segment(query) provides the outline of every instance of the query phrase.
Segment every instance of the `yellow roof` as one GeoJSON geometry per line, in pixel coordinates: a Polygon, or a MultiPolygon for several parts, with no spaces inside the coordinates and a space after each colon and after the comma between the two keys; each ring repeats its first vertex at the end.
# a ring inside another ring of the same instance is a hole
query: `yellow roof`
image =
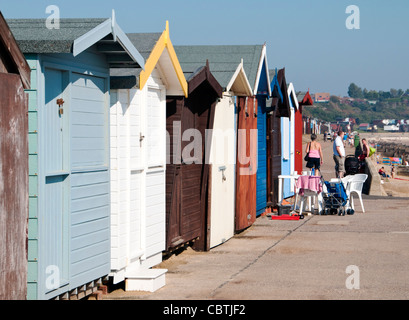
{"type": "Polygon", "coordinates": [[[144,89],[143,88],[152,72],[157,64],[164,50],[166,49],[182,89],[186,98],[188,95],[188,85],[173,46],[169,34],[169,24],[166,20],[166,28],[162,33],[156,44],[150,54],[148,59],[145,62],[145,69],[141,71],[139,80],[140,89],[144,89]]]}

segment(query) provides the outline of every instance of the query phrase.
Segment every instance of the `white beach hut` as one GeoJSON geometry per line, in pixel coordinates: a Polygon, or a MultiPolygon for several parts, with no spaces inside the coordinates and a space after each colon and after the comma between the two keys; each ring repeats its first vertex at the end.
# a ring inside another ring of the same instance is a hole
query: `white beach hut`
{"type": "Polygon", "coordinates": [[[165,232],[166,228],[165,201],[166,139],[166,95],[187,96],[187,84],[169,37],[168,21],[165,30],[161,33],[126,34],[145,59],[145,70],[111,70],[111,108],[110,112],[111,126],[111,201],[112,205],[111,216],[111,274],[114,284],[125,280],[127,290],[135,290],[154,291],[164,285],[166,269],[150,268],[162,262],[162,252],[165,248],[165,232]]]}

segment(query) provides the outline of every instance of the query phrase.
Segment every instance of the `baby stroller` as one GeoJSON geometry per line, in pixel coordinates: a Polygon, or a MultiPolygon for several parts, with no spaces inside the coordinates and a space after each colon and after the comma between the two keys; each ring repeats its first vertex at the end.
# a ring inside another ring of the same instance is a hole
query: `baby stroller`
{"type": "Polygon", "coordinates": [[[324,188],[323,189],[323,208],[320,214],[329,215],[334,215],[336,214],[344,216],[346,214],[350,215],[354,214],[354,209],[347,207],[349,200],[345,188],[344,184],[342,182],[338,182],[326,181],[321,177],[324,188]]]}
{"type": "Polygon", "coordinates": [[[361,168],[361,163],[358,158],[353,155],[347,155],[345,159],[345,167],[346,175],[353,175],[359,173],[361,168]]]}

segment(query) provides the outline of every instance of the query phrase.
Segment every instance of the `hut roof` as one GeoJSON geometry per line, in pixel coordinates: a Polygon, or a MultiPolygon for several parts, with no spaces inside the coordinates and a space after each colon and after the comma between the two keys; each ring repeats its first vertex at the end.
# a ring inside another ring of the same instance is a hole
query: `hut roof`
{"type": "Polygon", "coordinates": [[[57,29],[47,25],[47,19],[8,19],[7,22],[15,38],[23,53],[72,53],[76,56],[93,45],[97,44],[97,49],[107,55],[107,60],[111,67],[144,67],[144,60],[140,54],[132,44],[117,24],[113,15],[113,18],[75,19],[65,18],[59,19],[59,25],[57,29]]]}
{"type": "Polygon", "coordinates": [[[252,90],[254,89],[261,56],[263,51],[263,45],[194,45],[190,46],[175,46],[175,50],[177,54],[183,70],[187,78],[199,68],[205,64],[208,59],[210,69],[212,73],[222,87],[226,89],[236,71],[239,64],[243,61],[243,67],[252,90]]]}

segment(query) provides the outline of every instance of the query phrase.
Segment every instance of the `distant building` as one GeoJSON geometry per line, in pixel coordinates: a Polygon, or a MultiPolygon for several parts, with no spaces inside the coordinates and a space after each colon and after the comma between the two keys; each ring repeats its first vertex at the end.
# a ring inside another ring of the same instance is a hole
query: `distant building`
{"type": "Polygon", "coordinates": [[[366,131],[370,130],[370,124],[368,123],[361,123],[359,126],[359,130],[363,130],[366,131]]]}
{"type": "Polygon", "coordinates": [[[393,124],[391,125],[385,125],[384,128],[385,131],[399,131],[399,124],[395,125],[393,124]]]}
{"type": "Polygon", "coordinates": [[[330,99],[330,93],[316,93],[312,95],[312,97],[315,103],[316,102],[328,102],[330,99]]]}

